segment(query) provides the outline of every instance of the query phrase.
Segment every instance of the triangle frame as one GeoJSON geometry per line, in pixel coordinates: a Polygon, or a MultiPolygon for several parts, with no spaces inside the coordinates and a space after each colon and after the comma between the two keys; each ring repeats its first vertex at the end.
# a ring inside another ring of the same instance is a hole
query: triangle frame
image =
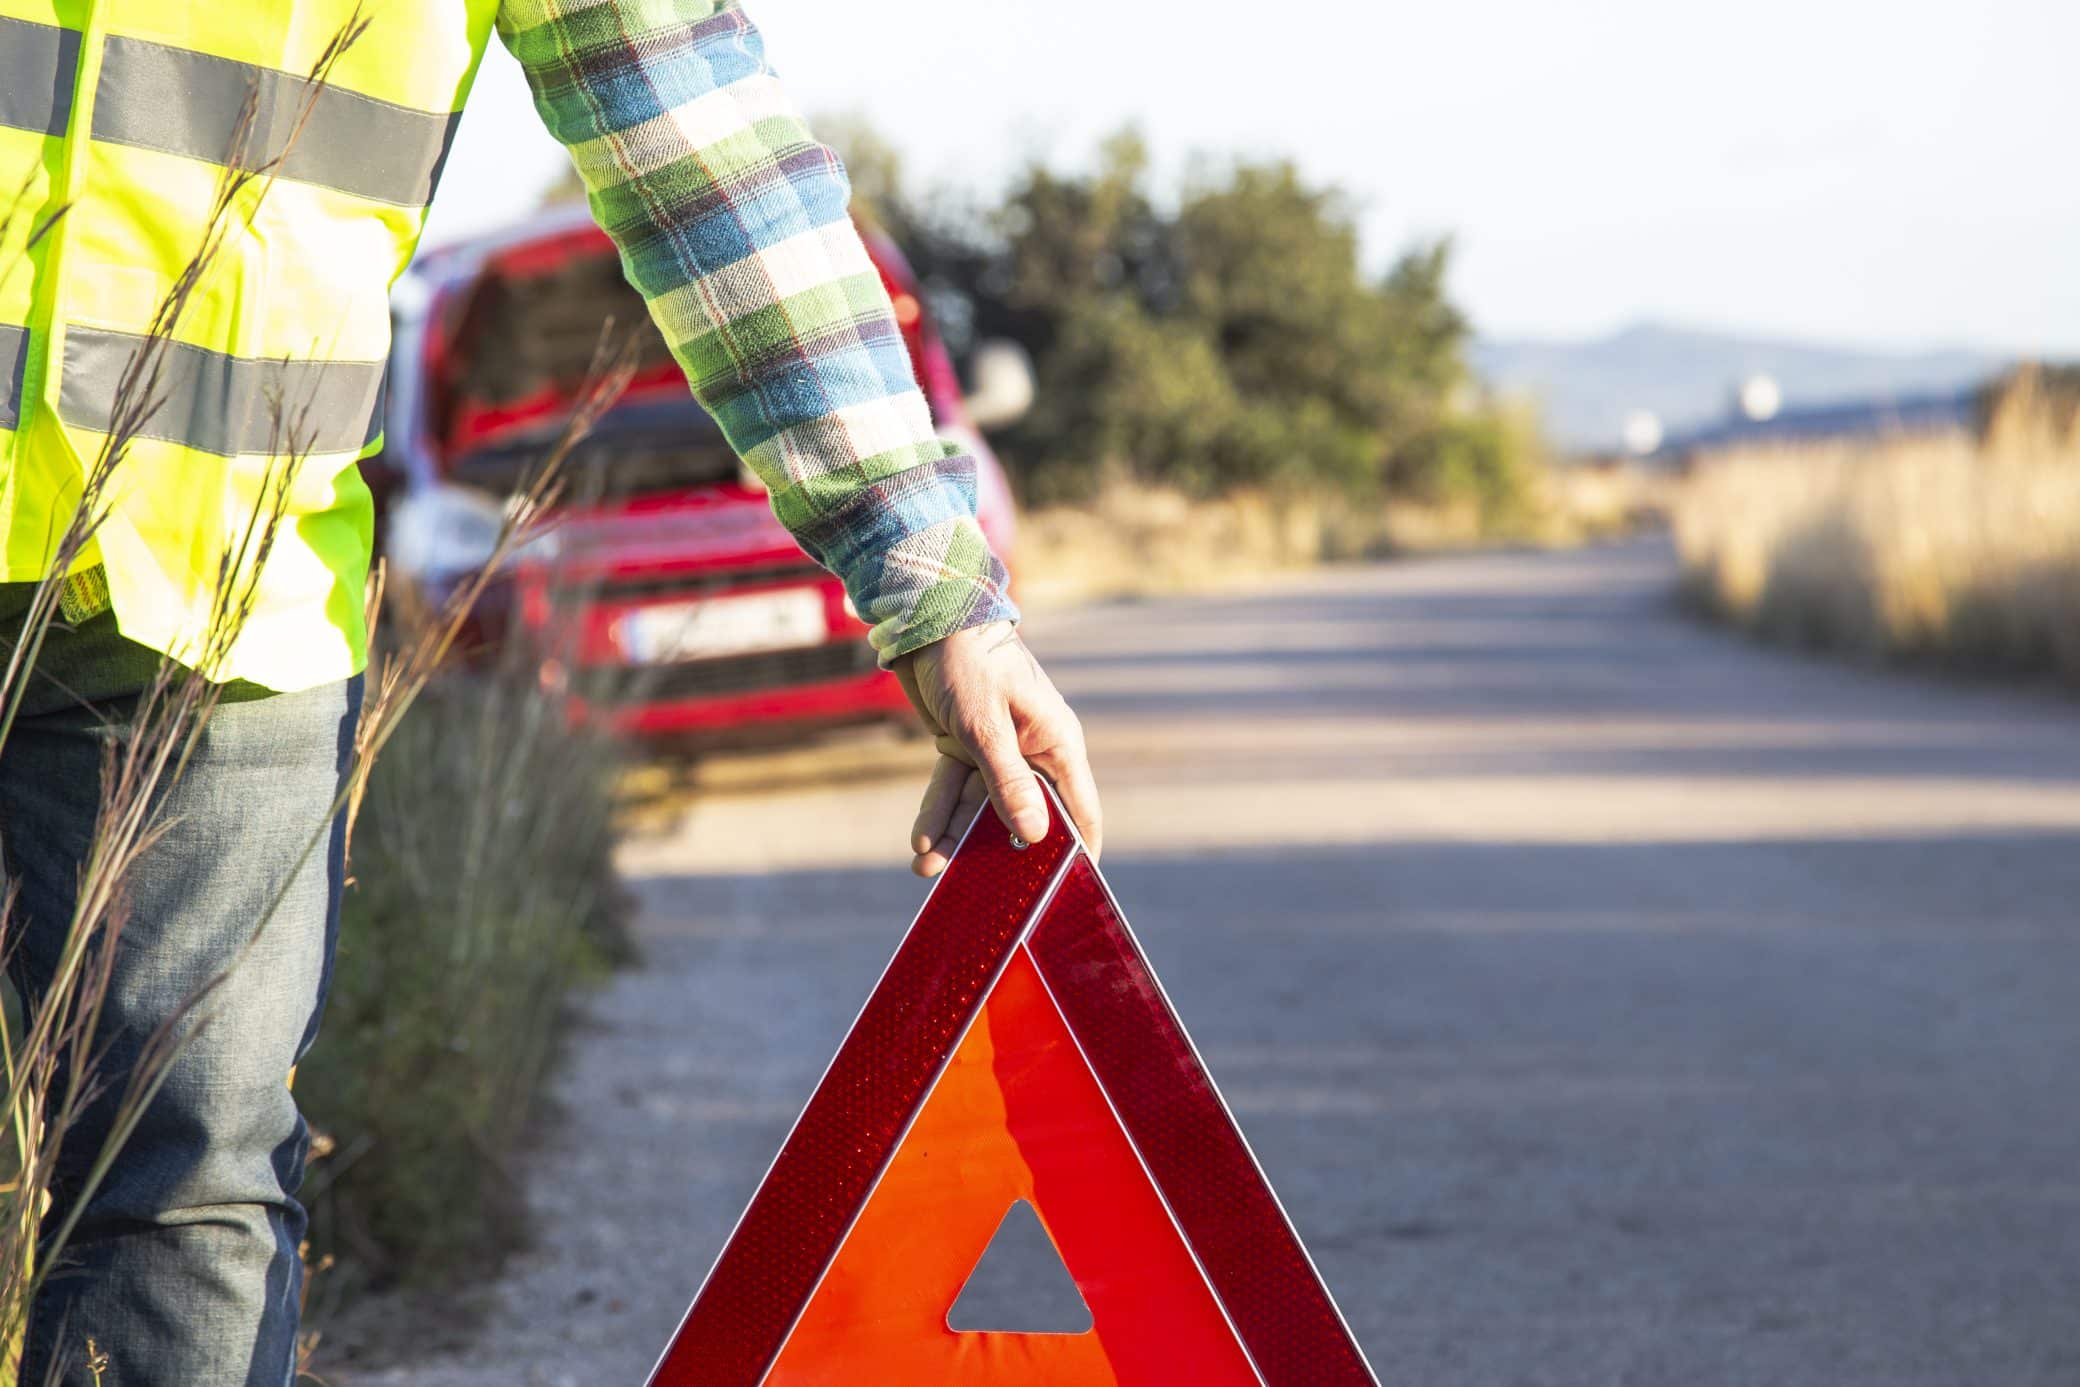
{"type": "MultiPolygon", "coordinates": [[[[789,1387],[809,1381],[879,1382],[858,1360],[803,1370],[807,1341],[788,1348],[842,1256],[874,1199],[928,1108],[965,1072],[957,1061],[982,1039],[977,1019],[1029,992],[1058,1022],[1189,1259],[1182,1262],[1219,1309],[1214,1329],[1233,1335],[1234,1358],[1261,1387],[1376,1387],[1378,1382],[1069,819],[1050,790],[1051,831],[1031,846],[1014,842],[989,811],[980,815],[924,904],[757,1190],[648,1381],[651,1387],[789,1387]]],[[[1101,1374],[1049,1379],[1138,1386],[1164,1381],[1133,1365],[1152,1360],[1145,1344],[1101,1374]]],[[[943,1325],[939,1331],[962,1340],[1072,1339],[1084,1336],[958,1334],[943,1325]]],[[[1094,1313],[1100,1307],[1072,1259],[1064,1257],[1094,1313]]],[[[833,1344],[827,1301],[814,1340],[833,1344]]],[[[977,1372],[959,1381],[1039,1381],[977,1372]]]]}

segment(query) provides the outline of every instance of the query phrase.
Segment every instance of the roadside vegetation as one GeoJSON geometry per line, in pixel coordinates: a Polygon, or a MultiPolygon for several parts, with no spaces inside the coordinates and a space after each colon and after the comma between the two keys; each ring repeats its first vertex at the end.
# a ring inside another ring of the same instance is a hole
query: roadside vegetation
{"type": "Polygon", "coordinates": [[[1691,593],[1708,610],[1774,640],[1852,653],[2022,674],[2049,674],[2080,687],[2080,388],[2072,375],[2025,370],[1987,390],[1976,431],[1726,453],[1701,461],[1674,503],[1675,529],[1691,593]]]}
{"type": "Polygon", "coordinates": [[[1143,143],[1131,132],[1111,137],[1084,172],[1031,164],[999,199],[984,204],[941,189],[923,196],[907,184],[897,154],[857,122],[825,125],[846,154],[862,216],[885,227],[911,260],[956,358],[982,340],[1010,339],[1032,355],[1038,384],[1033,411],[993,439],[1037,521],[1028,531],[1043,555],[1102,565],[1107,552],[1134,554],[1152,532],[1202,531],[1163,542],[1179,557],[1195,545],[1228,566],[1277,566],[1404,548],[1498,540],[1562,541],[1594,522],[1571,514],[1534,417],[1484,397],[1466,361],[1469,324],[1445,291],[1452,251],[1444,241],[1412,247],[1382,274],[1363,266],[1352,211],[1337,192],[1308,183],[1290,162],[1202,164],[1175,190],[1154,187],[1143,143]],[[1082,529],[1073,552],[1053,539],[1082,529]]]}
{"type": "Polygon", "coordinates": [[[337,957],[321,1040],[297,1076],[298,1097],[325,1147],[310,1172],[305,1201],[312,1209],[313,1310],[333,1310],[372,1288],[455,1287],[482,1275],[527,1239],[529,1225],[520,1168],[549,1066],[567,1032],[573,997],[628,957],[621,893],[612,864],[617,747],[606,736],[569,725],[565,704],[522,673],[448,671],[433,679],[372,768],[356,815],[337,957]]]}
{"type": "Polygon", "coordinates": [[[1328,488],[1239,488],[1211,498],[1156,484],[1107,486],[1088,501],[1037,507],[1021,515],[1015,559],[1021,600],[1028,608],[1242,586],[1325,563],[1507,543],[1558,547],[1593,541],[1665,522],[1665,480],[1622,466],[1558,465],[1539,472],[1527,523],[1499,533],[1474,506],[1396,502],[1360,507],[1328,488]]]}

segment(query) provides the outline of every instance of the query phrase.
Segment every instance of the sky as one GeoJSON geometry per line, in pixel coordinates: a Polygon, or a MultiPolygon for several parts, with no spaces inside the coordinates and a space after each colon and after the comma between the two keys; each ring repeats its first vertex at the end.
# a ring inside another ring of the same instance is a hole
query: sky
{"type": "MultiPolygon", "coordinates": [[[[1432,0],[1419,6],[1358,0],[1110,0],[1104,5],[1012,0],[745,0],[781,76],[804,111],[864,116],[903,152],[915,180],[992,193],[1032,159],[1086,167],[1101,136],[1131,121],[1152,145],[1159,178],[1175,180],[1195,155],[1293,158],[1311,179],[1343,188],[1358,217],[1368,264],[1380,269],[1413,240],[1450,234],[1458,247],[1453,292],[1484,335],[1588,337],[1643,319],[1903,349],[1954,346],[2080,358],[2080,181],[2070,170],[2080,119],[2080,5],[2068,0],[1721,0],[1432,0]]],[[[535,120],[516,66],[494,44],[459,134],[428,235],[438,241],[489,227],[528,209],[563,161],[535,120]]]]}

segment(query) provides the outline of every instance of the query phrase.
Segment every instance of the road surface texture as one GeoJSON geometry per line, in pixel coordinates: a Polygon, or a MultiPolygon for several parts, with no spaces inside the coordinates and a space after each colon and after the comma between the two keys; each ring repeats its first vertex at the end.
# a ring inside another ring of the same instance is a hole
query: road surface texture
{"type": "MultiPolygon", "coordinates": [[[[2080,1382],[2080,705],[2041,695],[1862,670],[1756,647],[1679,614],[1666,549],[1647,545],[1569,554],[1458,558],[1327,572],[1262,592],[1107,607],[1034,619],[1030,639],[1086,717],[1109,808],[1107,874],[1384,1382],[1459,1387],[2063,1387],[2080,1382]]],[[[897,862],[922,769],[916,745],[845,747],[712,763],[688,818],[627,854],[644,899],[647,965],[601,994],[560,1088],[568,1117],[534,1171],[543,1240],[496,1289],[482,1341],[453,1356],[357,1381],[459,1386],[639,1384],[923,894],[897,862]]]]}

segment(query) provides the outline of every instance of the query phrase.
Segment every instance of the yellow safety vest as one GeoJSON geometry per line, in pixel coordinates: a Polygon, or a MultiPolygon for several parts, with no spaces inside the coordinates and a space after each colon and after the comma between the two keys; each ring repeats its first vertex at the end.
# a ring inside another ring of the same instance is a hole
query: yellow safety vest
{"type": "MultiPolygon", "coordinates": [[[[165,399],[115,477],[112,513],[77,568],[103,567],[118,625],[128,637],[177,655],[200,648],[226,547],[250,524],[277,440],[275,400],[306,413],[312,448],[291,485],[287,521],[258,581],[256,610],[215,676],[291,691],[348,676],[366,663],[363,599],[373,508],[355,462],[379,449],[381,385],[390,338],[387,290],[411,258],[460,111],[495,21],[498,0],[362,0],[369,28],[336,64],[272,186],[233,213],[222,250],[179,322],[160,388],[165,399]]],[[[255,100],[247,162],[274,157],[310,98],[306,78],[357,8],[354,0],[0,0],[0,208],[17,207],[0,252],[0,581],[41,579],[108,431],[116,384],[169,288],[199,247],[247,93],[255,100]],[[26,249],[32,229],[63,208],[54,231],[26,249]]]]}

